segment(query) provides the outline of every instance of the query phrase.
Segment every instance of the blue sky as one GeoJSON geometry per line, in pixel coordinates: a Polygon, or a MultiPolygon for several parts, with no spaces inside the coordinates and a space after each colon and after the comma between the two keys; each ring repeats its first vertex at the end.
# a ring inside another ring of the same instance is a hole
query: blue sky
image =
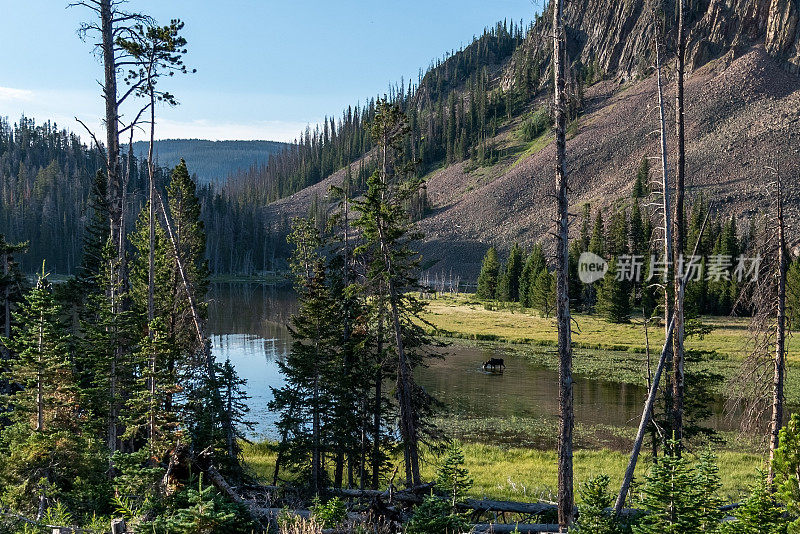
{"type": "MultiPolygon", "coordinates": [[[[175,109],[159,109],[157,138],[260,139],[292,141],[307,124],[317,123],[326,115],[338,115],[348,105],[385,92],[390,83],[413,79],[434,59],[469,42],[486,27],[502,19],[530,21],[541,0],[414,0],[396,1],[326,0],[290,1],[264,0],[130,0],[126,9],[146,12],[165,22],[174,17],[184,19],[189,51],[185,61],[198,72],[167,82],[182,104],[175,109]]],[[[103,110],[97,80],[102,74],[101,64],[92,54],[92,45],[79,40],[75,29],[91,15],[84,7],[65,8],[69,0],[0,0],[0,114],[15,122],[23,112],[39,121],[50,119],[71,130],[81,130],[72,117],[78,116],[93,128],[99,128],[103,110]]]]}

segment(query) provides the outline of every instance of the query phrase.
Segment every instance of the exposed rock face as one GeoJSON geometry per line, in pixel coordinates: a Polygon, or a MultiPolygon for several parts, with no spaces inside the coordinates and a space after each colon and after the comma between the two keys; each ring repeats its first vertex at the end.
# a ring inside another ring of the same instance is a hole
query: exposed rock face
{"type": "MultiPolygon", "coordinates": [[[[798,19],[800,12],[799,0],[687,0],[688,16],[687,65],[694,70],[734,49],[740,50],[761,44],[770,55],[783,61],[787,69],[796,73],[800,71],[800,25],[798,19]]],[[[652,64],[654,21],[653,0],[578,0],[565,3],[565,11],[571,59],[587,64],[595,61],[607,75],[617,76],[623,81],[639,74],[652,64]]],[[[524,46],[525,53],[537,58],[543,67],[549,64],[549,55],[552,49],[551,22],[548,9],[535,26],[524,46]]],[[[672,30],[676,0],[664,0],[665,28],[669,47],[674,37],[672,30]]]]}
{"type": "Polygon", "coordinates": [[[797,0],[772,0],[766,28],[766,38],[765,42],[767,51],[774,56],[787,61],[791,71],[796,73],[800,72],[800,26],[797,21],[800,16],[800,7],[797,0]]]}

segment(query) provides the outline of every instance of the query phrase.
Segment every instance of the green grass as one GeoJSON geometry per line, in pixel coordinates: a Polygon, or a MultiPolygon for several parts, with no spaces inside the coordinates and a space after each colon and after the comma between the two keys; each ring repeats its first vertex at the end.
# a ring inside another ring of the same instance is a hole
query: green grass
{"type": "MultiPolygon", "coordinates": [[[[471,497],[521,501],[555,500],[557,484],[557,460],[555,450],[544,450],[477,443],[462,443],[466,465],[474,481],[474,485],[470,492],[471,497]]],[[[719,451],[718,461],[723,487],[722,494],[729,503],[735,501],[745,494],[749,485],[757,481],[757,470],[762,464],[762,458],[756,455],[731,451],[719,451]]],[[[595,450],[578,449],[574,454],[574,470],[576,487],[587,480],[600,474],[607,474],[612,478],[611,488],[618,487],[628,461],[628,454],[607,449],[595,450]]],[[[244,459],[247,466],[253,473],[271,482],[275,458],[267,443],[244,445],[244,459]]],[[[423,480],[433,480],[442,459],[429,452],[423,456],[421,468],[423,480]]],[[[637,480],[641,480],[650,464],[650,458],[646,454],[641,457],[636,473],[637,480]]]]}
{"type": "MultiPolygon", "coordinates": [[[[502,341],[507,343],[546,346],[555,346],[557,342],[556,324],[554,317],[543,317],[535,310],[521,308],[518,304],[502,306],[498,309],[487,310],[484,303],[477,301],[470,295],[453,297],[447,296],[429,301],[425,317],[436,329],[439,334],[449,337],[476,340],[502,341]]],[[[644,353],[646,346],[642,320],[634,318],[629,324],[612,324],[600,317],[574,313],[572,340],[577,348],[644,353]]],[[[702,317],[701,321],[712,328],[711,333],[701,338],[691,336],[686,342],[686,348],[714,353],[734,359],[741,359],[746,353],[748,319],[728,317],[702,317]]],[[[648,330],[651,351],[656,354],[665,340],[663,326],[651,325],[648,330]]],[[[800,363],[800,337],[790,337],[788,341],[789,363],[800,363]]]]}
{"type": "Polygon", "coordinates": [[[523,150],[514,162],[509,169],[513,169],[524,160],[536,154],[548,146],[553,139],[552,134],[548,132],[541,135],[539,137],[523,146],[523,150]]]}

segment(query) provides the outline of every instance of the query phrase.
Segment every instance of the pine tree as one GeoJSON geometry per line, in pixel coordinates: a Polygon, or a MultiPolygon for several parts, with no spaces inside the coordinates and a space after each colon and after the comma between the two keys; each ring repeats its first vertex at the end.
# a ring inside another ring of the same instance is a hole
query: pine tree
{"type": "Polygon", "coordinates": [[[723,502],[718,493],[722,487],[719,475],[719,469],[716,463],[716,457],[710,451],[706,451],[700,455],[695,467],[694,482],[690,491],[694,494],[695,504],[694,512],[697,519],[699,532],[717,532],[720,522],[725,514],[721,510],[723,502]]]}
{"type": "Polygon", "coordinates": [[[520,279],[524,263],[523,251],[519,245],[515,243],[512,248],[500,282],[497,291],[499,299],[506,302],[518,302],[520,291],[520,279]]]}
{"type": "Polygon", "coordinates": [[[752,487],[749,496],[733,512],[734,520],[723,523],[720,528],[720,534],[785,534],[787,530],[787,522],[784,518],[784,510],[775,501],[766,481],[766,477],[762,477],[758,484],[752,487]]]}
{"type": "Polygon", "coordinates": [[[520,278],[520,284],[519,288],[520,294],[520,301],[524,307],[529,308],[534,307],[534,298],[533,296],[535,284],[540,272],[547,269],[546,260],[541,244],[536,243],[533,247],[530,254],[527,257],[520,278]]]}
{"type": "Polygon", "coordinates": [[[606,475],[600,475],[585,482],[579,489],[582,502],[578,506],[579,516],[573,528],[574,532],[581,534],[617,534],[623,531],[609,510],[613,504],[614,497],[609,492],[610,478],[606,475]]]}
{"type": "Polygon", "coordinates": [[[473,479],[469,476],[469,472],[464,466],[465,461],[463,452],[457,443],[451,443],[447,451],[447,455],[437,474],[436,487],[446,493],[451,504],[453,511],[456,511],[456,505],[466,496],[473,484],[473,479]]]}
{"type": "Polygon", "coordinates": [[[99,443],[91,434],[86,434],[87,413],[81,411],[82,393],[75,378],[73,363],[70,358],[68,333],[62,321],[62,310],[53,296],[52,287],[43,269],[35,287],[29,291],[16,314],[12,338],[3,338],[2,343],[15,355],[7,377],[21,387],[3,400],[11,405],[13,425],[4,429],[0,438],[0,499],[22,512],[42,515],[51,504],[60,499],[69,504],[74,511],[85,512],[93,506],[104,506],[95,499],[81,493],[82,488],[75,486],[83,478],[85,484],[95,484],[98,499],[108,498],[108,494],[103,495],[103,460],[99,443]]]}
{"type": "Polygon", "coordinates": [[[356,251],[369,257],[367,276],[368,284],[384,297],[375,299],[376,303],[384,302],[389,316],[396,361],[400,433],[403,444],[407,485],[417,485],[421,483],[419,468],[419,444],[431,428],[429,417],[432,407],[432,399],[415,381],[412,370],[424,360],[422,348],[435,342],[420,325],[425,304],[414,297],[412,291],[419,289],[418,276],[419,260],[411,245],[421,236],[413,231],[405,206],[409,196],[419,189],[420,181],[415,175],[413,165],[404,161],[402,149],[409,131],[406,118],[396,105],[391,105],[385,99],[380,101],[370,131],[380,150],[382,165],[368,180],[367,193],[355,204],[361,215],[354,224],[362,231],[363,243],[356,251]]]}
{"type": "Polygon", "coordinates": [[[632,191],[632,198],[639,199],[646,197],[649,193],[649,161],[646,157],[642,159],[635,179],[632,191]]]}
{"type": "MultiPolygon", "coordinates": [[[[176,242],[187,280],[194,294],[200,316],[203,320],[206,315],[206,307],[203,301],[209,286],[209,271],[206,256],[206,236],[203,222],[201,218],[201,204],[196,192],[196,185],[189,173],[185,161],[181,161],[172,171],[170,183],[167,189],[168,206],[176,242]]],[[[171,251],[173,258],[173,271],[171,283],[175,297],[174,321],[176,341],[185,352],[193,352],[198,350],[198,341],[188,309],[189,305],[174,258],[174,251],[171,251]]]]}
{"type": "Polygon", "coordinates": [[[624,281],[617,279],[616,273],[618,262],[616,257],[609,262],[609,270],[604,279],[598,282],[597,299],[597,308],[600,314],[612,323],[624,324],[630,321],[631,312],[630,293],[624,281]]]}
{"type": "Polygon", "coordinates": [[[135,385],[134,371],[135,363],[133,358],[121,356],[120,347],[134,348],[140,339],[135,313],[130,310],[117,312],[109,294],[119,295],[122,291],[112,280],[117,259],[115,247],[109,241],[104,248],[100,270],[95,279],[99,290],[87,295],[81,325],[82,336],[79,342],[79,350],[76,355],[76,365],[80,384],[85,396],[87,410],[90,415],[90,423],[99,435],[105,435],[110,454],[117,450],[120,444],[119,428],[121,412],[124,406],[126,395],[135,385]]]}
{"type": "Polygon", "coordinates": [[[302,472],[314,493],[318,493],[327,486],[326,474],[323,468],[324,456],[330,451],[329,422],[333,412],[334,400],[331,394],[335,360],[341,346],[337,307],[327,285],[325,264],[320,252],[322,241],[312,219],[295,219],[290,240],[296,247],[291,263],[296,279],[295,286],[299,296],[300,309],[292,319],[291,331],[293,342],[291,352],[284,362],[278,362],[287,383],[279,389],[273,388],[274,399],[270,403],[270,409],[282,413],[277,424],[282,435],[286,436],[279,448],[280,461],[302,472]]]}
{"type": "Polygon", "coordinates": [[[490,247],[483,260],[482,267],[478,279],[478,283],[476,293],[477,298],[489,300],[497,298],[498,278],[500,269],[500,265],[496,249],[494,247],[490,247]]]}
{"type": "Polygon", "coordinates": [[[618,257],[629,253],[629,237],[628,222],[625,210],[614,210],[611,220],[606,243],[606,252],[609,256],[618,257]]]}
{"type": "Polygon", "coordinates": [[[535,281],[531,291],[530,296],[533,307],[537,309],[543,317],[549,317],[555,308],[556,292],[555,277],[545,268],[540,271],[535,281]]]}
{"type": "Polygon", "coordinates": [[[588,250],[597,255],[603,257],[606,252],[606,248],[605,244],[606,240],[605,228],[602,213],[599,209],[596,215],[591,237],[588,250]]]}
{"type": "Polygon", "coordinates": [[[713,457],[707,455],[694,467],[685,456],[678,456],[672,452],[678,445],[674,440],[669,442],[667,453],[654,463],[645,478],[642,505],[646,513],[633,529],[634,534],[675,534],[691,532],[716,532],[721,516],[718,493],[720,483],[713,457]]]}
{"type": "Polygon", "coordinates": [[[582,252],[588,251],[591,238],[590,230],[591,220],[591,203],[585,203],[582,208],[581,224],[578,243],[582,252]]]}

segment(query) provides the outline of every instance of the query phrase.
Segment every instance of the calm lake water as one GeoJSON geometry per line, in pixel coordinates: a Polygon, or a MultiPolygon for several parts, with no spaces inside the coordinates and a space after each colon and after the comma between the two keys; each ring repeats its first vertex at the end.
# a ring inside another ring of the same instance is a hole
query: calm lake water
{"type": "MultiPolygon", "coordinates": [[[[277,417],[266,408],[272,396],[270,387],[280,387],[284,382],[275,362],[284,359],[292,343],[286,326],[297,309],[295,294],[288,288],[257,284],[233,283],[214,285],[211,292],[212,301],[209,310],[210,328],[215,356],[219,362],[229,358],[241,376],[247,379],[247,391],[250,396],[251,420],[257,423],[254,437],[277,438],[274,424],[277,417]]],[[[456,416],[483,416],[558,417],[557,373],[536,366],[503,345],[494,347],[472,347],[452,346],[445,349],[447,356],[444,360],[433,360],[429,368],[418,371],[418,381],[456,416]],[[487,373],[481,369],[482,363],[492,357],[505,358],[507,369],[503,374],[487,373]]],[[[637,426],[646,392],[644,387],[579,377],[575,381],[575,413],[577,423],[637,426]]],[[[715,404],[715,414],[708,423],[715,428],[730,428],[731,424],[723,415],[723,406],[721,402],[715,404]]]]}

